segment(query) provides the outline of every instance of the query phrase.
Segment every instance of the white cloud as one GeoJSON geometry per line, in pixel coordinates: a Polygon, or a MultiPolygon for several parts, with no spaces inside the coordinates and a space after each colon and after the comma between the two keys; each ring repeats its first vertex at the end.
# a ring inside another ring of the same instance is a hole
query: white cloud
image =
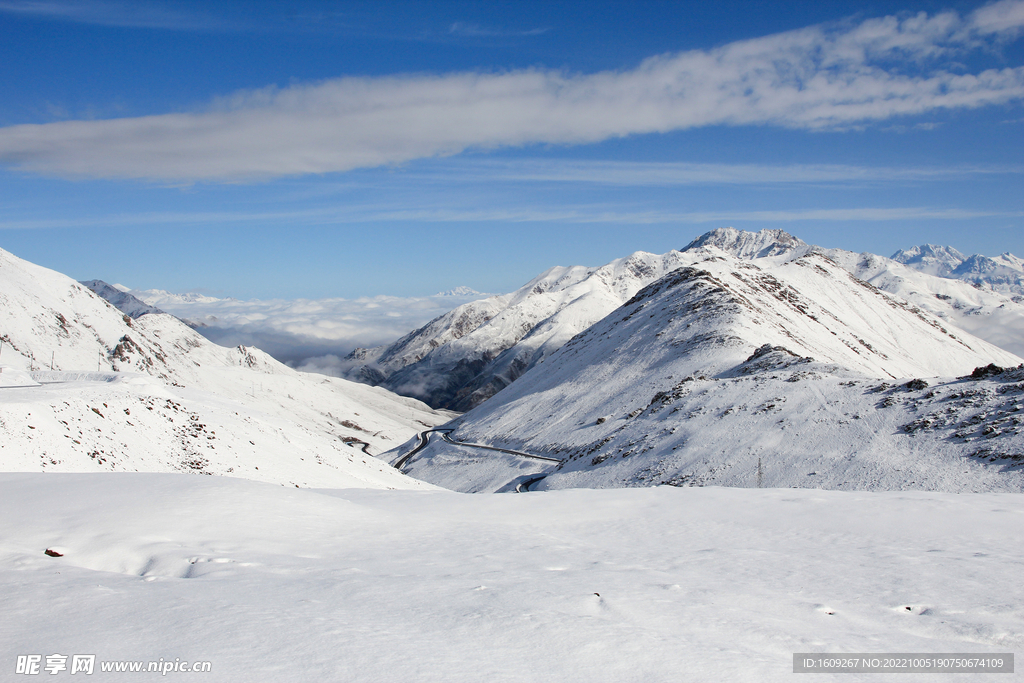
{"type": "Polygon", "coordinates": [[[488,296],[477,292],[456,296],[405,297],[381,296],[347,299],[342,298],[281,300],[263,300],[211,299],[187,302],[156,290],[140,291],[131,290],[133,294],[176,316],[205,325],[200,331],[214,342],[227,346],[252,345],[293,366],[340,376],[347,365],[342,358],[356,347],[368,347],[389,343],[463,303],[488,296]]]}
{"type": "Polygon", "coordinates": [[[1006,34],[1020,24],[1024,0],[1003,0],[963,19],[954,13],[883,18],[829,27],[819,26],[728,44],[717,49],[655,56],[630,70],[582,74],[536,69],[506,72],[335,79],[319,83],[241,92],[217,101],[207,111],[94,121],[71,121],[0,128],[0,162],[29,171],[70,176],[135,178],[177,181],[238,181],[299,174],[326,173],[401,163],[420,158],[455,154],[464,150],[540,143],[583,144],[616,137],[715,125],[773,125],[804,129],[842,128],[941,109],[974,108],[1024,99],[1024,67],[993,68],[975,73],[957,73],[923,63],[976,46],[992,33],[1006,34]]]}
{"type": "Polygon", "coordinates": [[[1016,34],[1020,32],[1024,25],[1024,3],[1014,0],[1003,0],[978,9],[969,18],[972,27],[981,33],[1016,34]]]}
{"type": "Polygon", "coordinates": [[[450,25],[448,31],[449,35],[466,37],[483,38],[524,37],[541,35],[549,31],[550,27],[535,28],[526,30],[497,29],[485,27],[475,24],[470,24],[463,22],[455,22],[450,25]]]}

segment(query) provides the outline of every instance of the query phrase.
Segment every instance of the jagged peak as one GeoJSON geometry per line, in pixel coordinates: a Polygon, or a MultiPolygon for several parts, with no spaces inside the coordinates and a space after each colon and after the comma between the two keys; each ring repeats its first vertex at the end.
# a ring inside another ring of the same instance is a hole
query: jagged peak
{"type": "Polygon", "coordinates": [[[966,256],[954,248],[948,246],[929,244],[923,244],[904,250],[899,250],[890,257],[891,259],[904,264],[923,261],[927,259],[933,259],[948,263],[953,267],[965,260],[966,256]]]}
{"type": "Polygon", "coordinates": [[[465,285],[461,285],[451,289],[436,293],[434,296],[441,297],[447,297],[480,296],[484,294],[465,285]]]}
{"type": "Polygon", "coordinates": [[[703,247],[716,247],[738,258],[749,259],[781,255],[809,245],[798,238],[780,229],[764,229],[756,233],[728,227],[714,229],[700,236],[681,250],[685,252],[703,247]]]}

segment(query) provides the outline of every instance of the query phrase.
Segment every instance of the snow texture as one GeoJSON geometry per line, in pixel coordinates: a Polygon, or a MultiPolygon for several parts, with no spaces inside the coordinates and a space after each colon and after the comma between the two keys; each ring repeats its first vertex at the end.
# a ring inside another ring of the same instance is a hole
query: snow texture
{"type": "Polygon", "coordinates": [[[891,258],[922,272],[940,277],[963,280],[979,288],[1011,295],[1019,302],[1024,294],[1024,261],[1008,252],[992,258],[977,254],[968,257],[950,247],[925,244],[896,252],[891,258]]]}
{"type": "MultiPolygon", "coordinates": [[[[313,681],[453,683],[487,681],[676,683],[682,681],[791,682],[793,652],[1020,652],[1024,645],[1024,593],[1020,541],[1024,528],[1024,498],[1015,494],[873,493],[776,489],[672,488],[561,491],[499,496],[473,496],[441,491],[301,490],[235,479],[157,474],[2,474],[0,480],[0,633],[11,680],[16,653],[96,653],[96,681],[149,680],[153,675],[100,674],[99,661],[211,661],[212,671],[197,677],[220,682],[313,681]]],[[[842,682],[897,680],[876,674],[843,674],[842,682]]],[[[963,674],[927,675],[927,681],[962,681],[963,674]]]]}

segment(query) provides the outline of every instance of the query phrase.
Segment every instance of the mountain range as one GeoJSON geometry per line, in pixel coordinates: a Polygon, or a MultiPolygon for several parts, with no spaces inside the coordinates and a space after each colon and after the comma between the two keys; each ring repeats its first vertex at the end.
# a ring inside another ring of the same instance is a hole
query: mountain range
{"type": "MultiPolygon", "coordinates": [[[[448,441],[433,441],[404,465],[410,475],[462,491],[510,490],[526,482],[532,489],[671,485],[789,486],[865,490],[919,489],[959,491],[1024,490],[1024,368],[1020,357],[956,327],[932,313],[851,274],[851,269],[869,272],[880,262],[903,279],[885,282],[898,289],[933,277],[873,258],[817,249],[788,238],[780,248],[777,236],[722,232],[702,238],[676,255],[684,264],[638,291],[621,306],[562,345],[496,395],[448,424],[448,441]],[[482,453],[457,443],[485,445],[554,458],[559,464],[530,464],[513,453],[482,453]]],[[[947,280],[953,292],[972,286],[947,280]]],[[[406,447],[381,456],[394,460],[406,447]]]]}
{"type": "Polygon", "coordinates": [[[1015,288],[1024,276],[1021,260],[1007,254],[997,260],[975,255],[967,259],[951,248],[922,247],[898,253],[892,258],[813,246],[781,230],[762,230],[756,234],[723,227],[700,236],[680,250],[660,255],[638,252],[598,268],[576,267],[553,267],[514,292],[463,304],[388,345],[351,352],[347,377],[385,387],[400,394],[416,397],[434,406],[463,412],[481,404],[560,348],[567,341],[611,313],[639,291],[680,266],[691,263],[691,254],[712,246],[740,260],[822,253],[853,276],[896,296],[933,315],[1017,355],[1024,355],[1024,303],[1015,288]],[[919,256],[924,253],[941,255],[948,268],[938,268],[939,256],[919,256]]]}
{"type": "MultiPolygon", "coordinates": [[[[293,371],[254,347],[217,347],[173,316],[151,311],[133,318],[71,279],[0,252],[0,363],[0,459],[8,469],[31,471],[172,471],[241,476],[300,486],[424,486],[368,455],[395,462],[411,450],[416,432],[446,424],[450,441],[433,440],[402,466],[418,480],[467,491],[544,488],[712,484],[866,489],[1021,490],[1024,464],[1024,367],[1009,346],[1020,341],[1021,305],[1001,290],[923,272],[935,262],[898,260],[812,246],[780,230],[752,233],[720,228],[662,256],[639,252],[599,268],[555,267],[515,292],[464,304],[388,346],[353,352],[369,379],[472,409],[458,417],[374,386],[293,371]],[[547,456],[541,465],[512,453],[480,452],[474,443],[547,456]]],[[[120,287],[89,283],[124,306],[137,306],[120,287]]]]}
{"type": "Polygon", "coordinates": [[[976,254],[968,257],[951,247],[927,244],[896,252],[891,258],[922,272],[940,277],[963,280],[980,288],[998,291],[1012,295],[1019,304],[1024,298],[1024,260],[1008,253],[992,258],[976,254]]]}

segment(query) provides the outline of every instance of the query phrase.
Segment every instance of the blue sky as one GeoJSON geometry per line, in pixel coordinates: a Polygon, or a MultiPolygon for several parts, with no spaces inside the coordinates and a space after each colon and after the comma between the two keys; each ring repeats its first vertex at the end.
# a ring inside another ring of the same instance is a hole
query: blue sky
{"type": "Polygon", "coordinates": [[[1024,252],[1024,0],[977,2],[513,2],[110,2],[47,0],[0,0],[0,248],[80,279],[99,278],[140,288],[199,291],[242,298],[422,295],[464,284],[482,291],[509,292],[551,265],[598,265],[637,250],[665,252],[714,227],[782,228],[814,244],[885,254],[923,242],[949,244],[967,253],[1024,252]]]}

